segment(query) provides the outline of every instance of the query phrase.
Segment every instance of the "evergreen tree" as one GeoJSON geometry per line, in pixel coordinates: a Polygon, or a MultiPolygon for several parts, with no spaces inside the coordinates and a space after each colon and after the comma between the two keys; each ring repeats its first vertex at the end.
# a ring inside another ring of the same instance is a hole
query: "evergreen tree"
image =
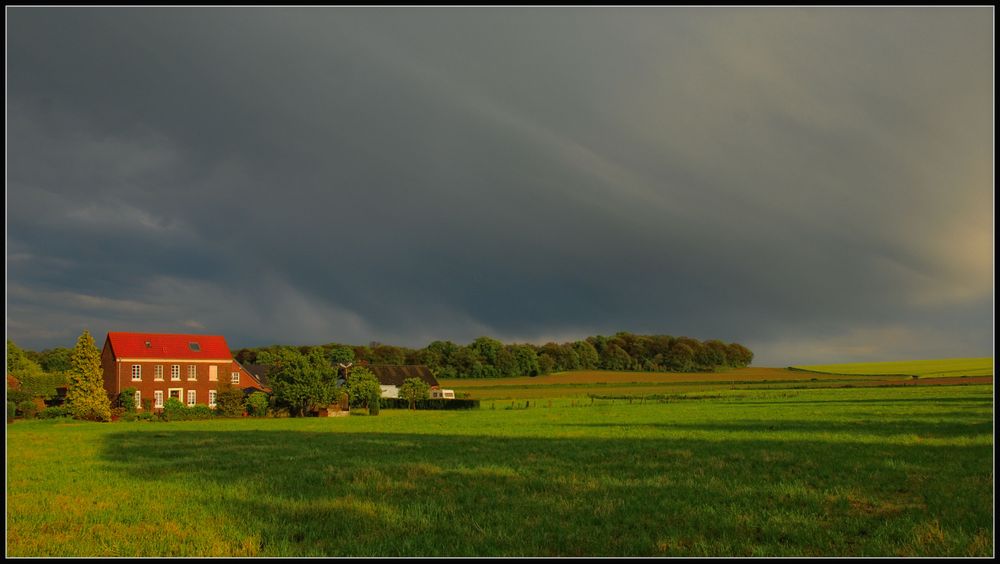
{"type": "Polygon", "coordinates": [[[97,421],[107,421],[111,419],[109,399],[103,385],[103,374],[100,355],[92,337],[86,329],[80,336],[71,356],[71,366],[69,372],[69,382],[66,399],[66,405],[70,413],[76,418],[97,421]]]}

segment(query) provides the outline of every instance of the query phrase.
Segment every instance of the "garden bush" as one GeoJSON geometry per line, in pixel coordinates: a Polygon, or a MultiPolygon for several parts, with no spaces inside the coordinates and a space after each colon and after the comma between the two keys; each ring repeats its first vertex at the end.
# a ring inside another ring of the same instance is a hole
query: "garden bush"
{"type": "Polygon", "coordinates": [[[51,406],[39,412],[38,417],[42,419],[50,419],[64,417],[70,417],[71,415],[65,407],[59,406],[51,406]]]}
{"type": "Polygon", "coordinates": [[[161,419],[165,421],[171,421],[182,420],[186,418],[186,408],[182,402],[175,398],[168,398],[164,404],[163,409],[160,414],[161,419]]]}
{"type": "Polygon", "coordinates": [[[267,394],[260,392],[253,392],[247,400],[247,405],[248,409],[253,416],[262,417],[266,415],[269,402],[267,394]]]}
{"type": "Polygon", "coordinates": [[[166,421],[174,421],[204,419],[212,418],[216,413],[206,405],[201,404],[188,407],[175,398],[170,398],[165,402],[164,407],[160,415],[161,420],[166,421]]]}
{"type": "Polygon", "coordinates": [[[17,410],[23,418],[28,419],[34,419],[38,411],[37,404],[32,400],[26,400],[17,404],[17,410]]]}
{"type": "Polygon", "coordinates": [[[123,409],[125,413],[132,413],[136,411],[138,407],[135,402],[135,393],[137,389],[133,387],[128,387],[121,391],[119,395],[119,406],[123,409]]]}

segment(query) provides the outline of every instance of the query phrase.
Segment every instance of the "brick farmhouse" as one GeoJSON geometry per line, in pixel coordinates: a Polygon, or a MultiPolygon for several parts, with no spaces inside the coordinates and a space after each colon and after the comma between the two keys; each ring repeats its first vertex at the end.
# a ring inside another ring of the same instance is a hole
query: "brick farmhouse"
{"type": "Polygon", "coordinates": [[[145,399],[152,399],[154,411],[160,409],[168,398],[175,398],[190,406],[198,404],[214,407],[219,385],[226,382],[247,392],[256,390],[269,391],[261,382],[234,359],[224,337],[205,335],[108,332],[101,356],[105,389],[113,401],[127,388],[135,388],[136,405],[141,409],[145,399]]]}

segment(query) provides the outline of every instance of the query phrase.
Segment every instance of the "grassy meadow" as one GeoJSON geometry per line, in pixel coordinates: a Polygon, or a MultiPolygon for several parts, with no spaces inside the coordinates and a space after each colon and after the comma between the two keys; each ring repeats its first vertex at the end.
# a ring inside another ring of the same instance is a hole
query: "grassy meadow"
{"type": "Polygon", "coordinates": [[[532,402],[483,402],[482,409],[467,411],[383,410],[380,416],[97,424],[73,421],[19,421],[7,427],[7,556],[554,556],[990,556],[993,552],[993,385],[813,389],[707,389],[657,401],[581,400],[573,395],[532,402]]]}
{"type": "Polygon", "coordinates": [[[827,374],[848,375],[868,375],[872,376],[891,375],[913,376],[935,378],[952,377],[993,376],[994,364],[992,358],[963,358],[905,361],[798,366],[792,367],[794,369],[827,374]]]}

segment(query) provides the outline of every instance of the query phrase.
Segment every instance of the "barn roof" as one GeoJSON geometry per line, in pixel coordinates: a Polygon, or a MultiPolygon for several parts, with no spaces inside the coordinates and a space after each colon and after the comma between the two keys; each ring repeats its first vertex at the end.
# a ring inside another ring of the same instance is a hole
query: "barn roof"
{"type": "Polygon", "coordinates": [[[264,386],[270,386],[269,376],[273,369],[271,365],[248,363],[240,363],[241,366],[259,382],[264,386]]]}
{"type": "Polygon", "coordinates": [[[438,382],[428,367],[424,365],[369,365],[368,367],[374,374],[382,385],[390,385],[401,386],[407,378],[418,378],[422,380],[432,387],[440,386],[438,382]]]}
{"type": "Polygon", "coordinates": [[[116,358],[143,358],[182,359],[231,360],[233,357],[224,337],[215,335],[169,334],[119,332],[109,332],[106,337],[116,358]]]}

